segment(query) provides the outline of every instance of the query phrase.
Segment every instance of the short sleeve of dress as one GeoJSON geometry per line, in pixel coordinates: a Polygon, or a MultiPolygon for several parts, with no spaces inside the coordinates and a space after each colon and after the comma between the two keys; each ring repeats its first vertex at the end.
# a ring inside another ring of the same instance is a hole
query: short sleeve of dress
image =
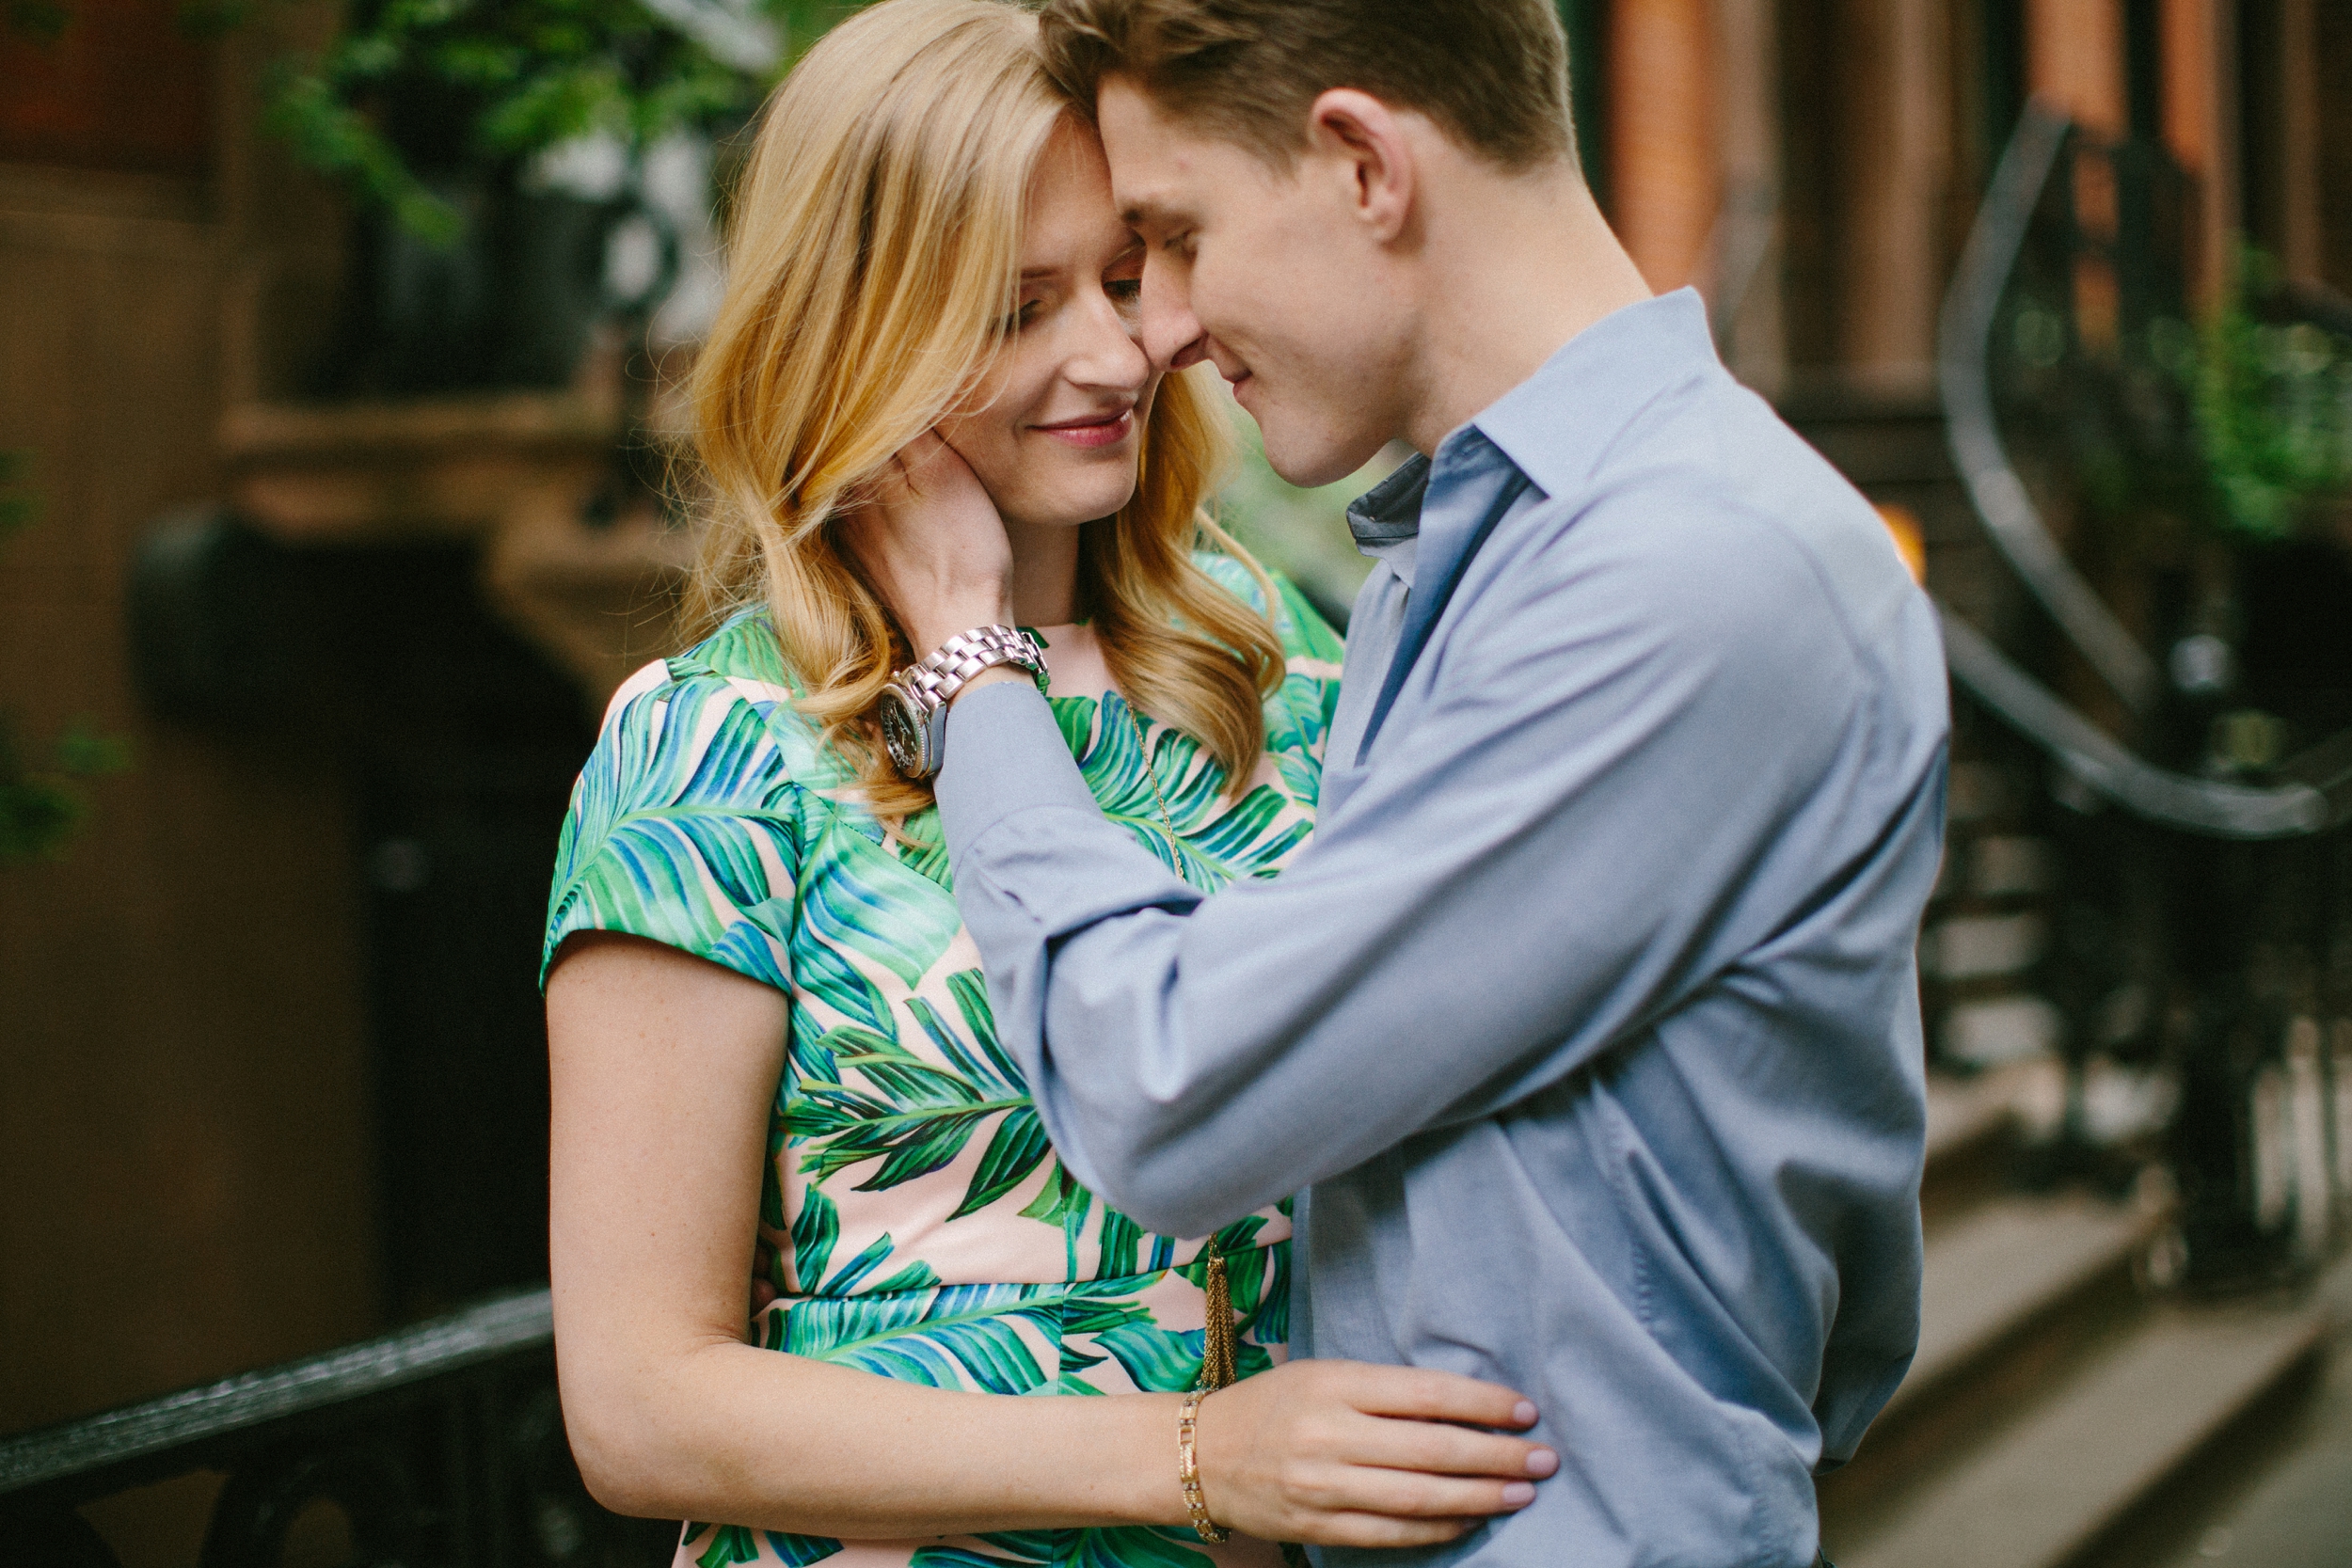
{"type": "Polygon", "coordinates": [[[599,930],[630,934],[673,946],[782,990],[790,986],[788,942],[803,836],[802,796],[772,719],[790,692],[732,676],[691,657],[651,664],[617,691],[577,784],[561,835],[542,956],[541,985],[564,940],[578,931],[599,930]]]}

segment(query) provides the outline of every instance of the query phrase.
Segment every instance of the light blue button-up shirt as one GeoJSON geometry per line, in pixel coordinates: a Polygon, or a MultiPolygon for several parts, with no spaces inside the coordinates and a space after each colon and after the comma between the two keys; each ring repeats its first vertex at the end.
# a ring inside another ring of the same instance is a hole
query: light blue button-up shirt
{"type": "Polygon", "coordinates": [[[1699,301],[1687,292],[1625,309],[1582,332],[1524,383],[1358,504],[1353,524],[1379,562],[1359,596],[1313,841],[1279,879],[1201,896],[1100,816],[1042,700],[1016,683],[977,690],[954,709],[939,793],[960,904],[983,956],[1002,1036],[1023,1065],[1059,1153],[1078,1179],[1155,1230],[1190,1235],[1298,1191],[1304,1262],[1294,1344],[1305,1354],[1445,1368],[1526,1391],[1564,1465],[1529,1507],[1422,1553],[1320,1552],[1326,1564],[1801,1566],[1816,1553],[1815,1469],[1848,1456],[1907,1368],[1917,1336],[1924,1111],[1915,931],[1940,854],[1947,689],[1934,619],[1867,503],[1716,361],[1699,301]]]}

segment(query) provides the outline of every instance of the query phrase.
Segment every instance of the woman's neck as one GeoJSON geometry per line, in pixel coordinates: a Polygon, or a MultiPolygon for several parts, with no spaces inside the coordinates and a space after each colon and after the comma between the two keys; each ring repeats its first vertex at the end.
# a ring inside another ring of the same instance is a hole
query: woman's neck
{"type": "Polygon", "coordinates": [[[1036,525],[1006,518],[1004,524],[1011,555],[1011,596],[1016,624],[1034,626],[1061,626],[1077,621],[1076,588],[1080,529],[1066,525],[1036,525]]]}

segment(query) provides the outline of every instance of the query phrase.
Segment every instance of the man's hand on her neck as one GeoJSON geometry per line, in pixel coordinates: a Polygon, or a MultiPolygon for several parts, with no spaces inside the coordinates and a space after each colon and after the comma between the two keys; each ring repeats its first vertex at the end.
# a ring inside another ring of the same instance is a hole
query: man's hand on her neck
{"type": "Polygon", "coordinates": [[[990,624],[1011,624],[1012,557],[1006,531],[993,500],[961,456],[935,434],[927,433],[900,452],[897,469],[877,497],[848,524],[847,539],[876,586],[895,610],[919,659],[957,634],[990,624]]]}

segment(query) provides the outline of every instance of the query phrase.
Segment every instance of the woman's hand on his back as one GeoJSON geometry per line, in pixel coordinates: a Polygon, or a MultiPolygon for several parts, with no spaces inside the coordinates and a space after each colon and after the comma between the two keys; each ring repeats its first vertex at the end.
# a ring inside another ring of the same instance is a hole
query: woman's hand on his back
{"type": "Polygon", "coordinates": [[[1476,1428],[1524,1429],[1536,1419],[1533,1404],[1510,1389],[1440,1370],[1335,1360],[1295,1361],[1219,1390],[1200,1403],[1195,1437],[1203,1502],[1215,1522],[1263,1539],[1367,1547],[1423,1545],[1451,1540],[1484,1517],[1522,1508],[1534,1497],[1534,1482],[1557,1471],[1558,1455],[1543,1444],[1476,1428]]]}
{"type": "Polygon", "coordinates": [[[1010,623],[1011,552],[1002,521],[985,488],[961,455],[936,434],[926,433],[900,451],[891,470],[883,475],[870,501],[847,522],[845,538],[897,614],[919,658],[953,636],[979,626],[1010,623]]]}

